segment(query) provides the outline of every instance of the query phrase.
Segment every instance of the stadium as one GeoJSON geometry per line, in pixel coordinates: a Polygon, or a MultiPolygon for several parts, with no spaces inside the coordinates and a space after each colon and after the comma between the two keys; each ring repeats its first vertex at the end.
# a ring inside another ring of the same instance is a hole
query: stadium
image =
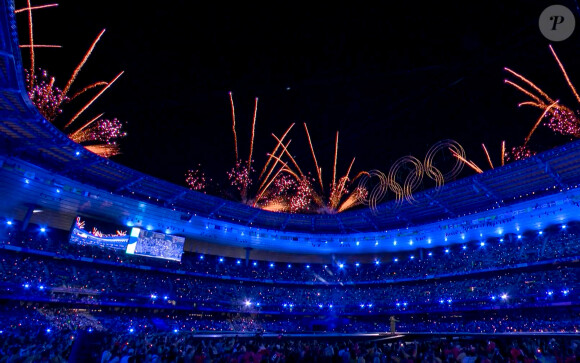
{"type": "Polygon", "coordinates": [[[580,316],[579,266],[580,260],[580,144],[579,140],[494,169],[413,194],[414,203],[384,202],[375,206],[326,215],[272,212],[202,193],[147,175],[92,153],[70,139],[41,116],[27,95],[12,1],[2,0],[0,11],[0,197],[1,310],[0,353],[7,359],[36,355],[56,361],[100,361],[104,351],[129,361],[272,361],[323,361],[371,359],[375,362],[488,360],[492,361],[555,359],[571,361],[577,357],[580,316]]]}

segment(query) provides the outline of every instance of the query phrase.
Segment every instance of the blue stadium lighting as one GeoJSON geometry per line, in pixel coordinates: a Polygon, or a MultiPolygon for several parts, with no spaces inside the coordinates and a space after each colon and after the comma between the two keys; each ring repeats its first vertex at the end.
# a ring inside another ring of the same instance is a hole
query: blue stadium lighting
{"type": "Polygon", "coordinates": [[[496,300],[496,296],[494,295],[495,296],[491,296],[491,300],[495,301],[496,300]]]}
{"type": "Polygon", "coordinates": [[[291,268],[291,264],[289,264],[288,263],[287,268],[291,268]]]}
{"type": "Polygon", "coordinates": [[[375,246],[378,246],[379,242],[377,240],[375,243],[375,246]]]}
{"type": "Polygon", "coordinates": [[[171,230],[170,229],[166,229],[165,232],[165,234],[171,234],[171,230]]]}
{"type": "Polygon", "coordinates": [[[401,304],[398,302],[396,304],[397,307],[400,307],[401,304]]]}
{"type": "Polygon", "coordinates": [[[153,228],[151,225],[147,225],[146,228],[149,232],[150,231],[154,229],[153,228]]]}
{"type": "Polygon", "coordinates": [[[251,305],[251,301],[247,300],[245,302],[245,306],[250,306],[251,305]]]}
{"type": "Polygon", "coordinates": [[[518,235],[517,238],[520,239],[522,238],[522,235],[518,235]]]}
{"type": "Polygon", "coordinates": [[[482,235],[484,234],[480,233],[480,237],[484,236],[482,235]]]}
{"type": "Polygon", "coordinates": [[[224,262],[224,260],[221,256],[219,259],[219,262],[224,262]]]}
{"type": "Polygon", "coordinates": [[[289,305],[285,303],[283,305],[284,309],[285,308],[289,305]]]}
{"type": "Polygon", "coordinates": [[[413,241],[411,239],[409,242],[409,245],[413,245],[413,241]]]}
{"type": "Polygon", "coordinates": [[[485,246],[485,242],[481,241],[483,242],[480,242],[480,246],[483,246],[481,247],[485,246]]]}
{"type": "Polygon", "coordinates": [[[25,184],[29,184],[30,183],[29,179],[25,178],[24,180],[25,184]]]}
{"type": "Polygon", "coordinates": [[[46,333],[51,333],[51,329],[49,328],[47,328],[46,331],[46,333]]]}
{"type": "Polygon", "coordinates": [[[447,301],[448,304],[451,304],[452,303],[452,299],[450,297],[447,301]]]}
{"type": "Polygon", "coordinates": [[[365,304],[360,304],[360,308],[364,308],[365,306],[365,304]]]}
{"type": "Polygon", "coordinates": [[[173,331],[174,333],[178,333],[179,330],[178,329],[174,329],[173,331]]]}
{"type": "Polygon", "coordinates": [[[294,307],[294,304],[289,304],[289,307],[292,308],[294,307]]]}
{"type": "Polygon", "coordinates": [[[156,300],[158,296],[154,294],[151,294],[150,298],[153,300],[156,300]]]}
{"type": "Polygon", "coordinates": [[[80,156],[80,151],[76,151],[75,154],[75,156],[80,156]]]}
{"type": "Polygon", "coordinates": [[[563,289],[565,290],[562,290],[563,295],[566,296],[569,294],[569,290],[567,289],[563,289]]]}
{"type": "Polygon", "coordinates": [[[444,304],[444,300],[442,299],[440,299],[439,303],[442,304],[444,304]]]}
{"type": "Polygon", "coordinates": [[[200,255],[199,258],[201,260],[205,259],[204,258],[204,255],[200,255]]]}
{"type": "Polygon", "coordinates": [[[358,263],[355,263],[355,266],[358,267],[360,266],[360,263],[356,262],[358,263]]]}
{"type": "Polygon", "coordinates": [[[359,246],[360,242],[358,241],[356,241],[356,245],[359,246]]]}
{"type": "Polygon", "coordinates": [[[93,330],[92,327],[89,327],[88,332],[91,333],[92,333],[93,330]]]}
{"type": "Polygon", "coordinates": [[[324,265],[325,270],[328,266],[326,265],[324,265]]]}
{"type": "Polygon", "coordinates": [[[553,291],[551,290],[550,290],[545,293],[549,296],[552,296],[553,295],[553,291]]]}
{"type": "Polygon", "coordinates": [[[10,220],[9,220],[5,223],[10,226],[14,223],[10,220]]]}
{"type": "Polygon", "coordinates": [[[134,225],[133,221],[127,221],[126,224],[127,227],[133,227],[134,225]]]}
{"type": "Polygon", "coordinates": [[[331,308],[332,310],[333,306],[332,304],[331,304],[329,304],[329,308],[331,308]]]}
{"type": "Polygon", "coordinates": [[[431,244],[432,241],[429,237],[428,242],[428,244],[431,244]]]}
{"type": "Polygon", "coordinates": [[[22,286],[26,289],[27,289],[31,286],[27,283],[22,286]]]}
{"type": "Polygon", "coordinates": [[[39,288],[40,290],[44,290],[44,286],[42,285],[40,285],[39,288]]]}
{"type": "Polygon", "coordinates": [[[256,306],[260,306],[260,303],[258,302],[257,301],[256,306]]]}
{"type": "Polygon", "coordinates": [[[411,254],[410,259],[414,259],[415,257],[416,256],[412,255],[411,254]]]}
{"type": "Polygon", "coordinates": [[[370,308],[372,308],[373,304],[368,304],[367,306],[370,308]]]}
{"type": "Polygon", "coordinates": [[[465,235],[463,235],[461,236],[462,240],[465,240],[465,235]]]}
{"type": "Polygon", "coordinates": [[[45,231],[46,233],[46,228],[42,227],[41,229],[40,227],[40,232],[44,233],[45,231]]]}
{"type": "Polygon", "coordinates": [[[375,265],[379,265],[380,263],[380,261],[379,260],[375,260],[375,265]]]}
{"type": "Polygon", "coordinates": [[[163,298],[164,300],[168,300],[168,296],[164,296],[163,298]]]}
{"type": "Polygon", "coordinates": [[[323,308],[323,305],[321,304],[317,305],[320,307],[318,308],[323,308]]]}
{"type": "Polygon", "coordinates": [[[539,231],[539,235],[543,235],[543,231],[539,231]]]}
{"type": "Polygon", "coordinates": [[[449,238],[445,237],[444,241],[448,241],[448,239],[449,238]]]}
{"type": "Polygon", "coordinates": [[[428,256],[433,256],[433,254],[434,253],[430,252],[429,251],[428,256]]]}
{"type": "Polygon", "coordinates": [[[445,253],[449,253],[449,249],[445,249],[445,253]]]}
{"type": "Polygon", "coordinates": [[[409,304],[407,302],[403,302],[403,306],[407,307],[406,306],[409,304]]]}
{"type": "Polygon", "coordinates": [[[257,262],[255,260],[253,263],[253,266],[257,266],[257,262]]]}
{"type": "Polygon", "coordinates": [[[236,263],[236,264],[240,265],[241,264],[241,260],[237,260],[236,263]]]}
{"type": "Polygon", "coordinates": [[[568,228],[567,227],[566,224],[563,224],[561,228],[564,229],[568,228]]]}
{"type": "Polygon", "coordinates": [[[398,262],[398,258],[394,258],[393,262],[394,260],[394,262],[398,262]]]}
{"type": "Polygon", "coordinates": [[[506,300],[508,297],[509,296],[505,293],[504,293],[500,296],[502,300],[506,300]]]}
{"type": "Polygon", "coordinates": [[[310,265],[306,265],[306,268],[309,269],[310,269],[310,265]]]}
{"type": "Polygon", "coordinates": [[[505,240],[502,238],[498,241],[503,242],[505,240]]]}
{"type": "Polygon", "coordinates": [[[344,264],[340,263],[342,264],[339,264],[339,268],[341,269],[344,268],[344,264]]]}
{"type": "Polygon", "coordinates": [[[393,243],[394,247],[395,246],[397,245],[397,241],[395,240],[393,243]]]}
{"type": "Polygon", "coordinates": [[[56,193],[60,193],[61,191],[61,190],[57,188],[56,191],[56,193]]]}
{"type": "Polygon", "coordinates": [[[272,268],[274,267],[274,263],[270,263],[269,267],[272,268]]]}
{"type": "Polygon", "coordinates": [[[129,332],[132,333],[134,332],[134,328],[129,328],[129,332]]]}
{"type": "Polygon", "coordinates": [[[462,248],[464,250],[468,249],[467,248],[467,246],[463,245],[462,248]]]}

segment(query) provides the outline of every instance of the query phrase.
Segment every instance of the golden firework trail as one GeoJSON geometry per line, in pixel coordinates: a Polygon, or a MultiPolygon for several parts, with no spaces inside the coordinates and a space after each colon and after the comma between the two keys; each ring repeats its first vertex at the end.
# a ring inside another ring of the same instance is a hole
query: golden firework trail
{"type": "MultiPolygon", "coordinates": [[[[271,154],[275,154],[282,143],[282,142],[286,137],[295,124],[296,123],[292,123],[288,129],[285,132],[280,139],[280,140],[274,149],[271,154]]],[[[272,159],[273,158],[269,157],[266,162],[259,176],[259,179],[261,179],[268,166],[272,159]]],[[[272,134],[273,136],[275,135],[273,134],[272,134]]]]}
{"type": "Polygon", "coordinates": [[[248,169],[252,168],[251,167],[253,150],[254,144],[255,130],[257,111],[258,103],[258,99],[256,96],[255,101],[255,105],[253,118],[251,136],[250,148],[248,162],[248,169]]]}
{"type": "Polygon", "coordinates": [[[232,93],[230,90],[229,94],[231,106],[232,120],[232,127],[234,138],[235,159],[237,163],[238,158],[239,160],[238,153],[238,147],[236,129],[235,115],[235,111],[233,97],[232,93]]]}
{"type": "Polygon", "coordinates": [[[492,162],[488,151],[485,145],[485,144],[482,143],[482,147],[484,151],[488,162],[492,170],[493,168],[494,170],[494,166],[492,162]]]}
{"type": "Polygon", "coordinates": [[[324,186],[322,180],[321,173],[321,169],[318,165],[317,161],[312,142],[306,123],[304,123],[304,127],[306,132],[309,143],[310,148],[315,165],[315,166],[320,184],[322,190],[324,190],[324,186]]]}
{"type": "Polygon", "coordinates": [[[69,80],[63,90],[63,95],[65,95],[66,96],[77,76],[84,65],[92,53],[98,42],[106,30],[104,28],[98,35],[94,41],[93,42],[81,61],[77,66],[73,72],[69,80]]]}
{"type": "Polygon", "coordinates": [[[65,128],[66,128],[72,124],[88,107],[94,103],[96,99],[98,99],[121,75],[125,72],[123,71],[117,75],[114,79],[107,83],[107,86],[102,89],[102,90],[83,106],[69,121],[64,127],[65,128]]]}

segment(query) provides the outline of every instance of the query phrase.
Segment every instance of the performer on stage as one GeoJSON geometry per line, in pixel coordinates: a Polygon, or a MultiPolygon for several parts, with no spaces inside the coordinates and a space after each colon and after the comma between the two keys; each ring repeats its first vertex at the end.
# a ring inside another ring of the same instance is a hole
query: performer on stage
{"type": "Polygon", "coordinates": [[[390,330],[391,334],[395,334],[396,328],[396,322],[400,322],[393,316],[391,316],[390,319],[390,330]]]}

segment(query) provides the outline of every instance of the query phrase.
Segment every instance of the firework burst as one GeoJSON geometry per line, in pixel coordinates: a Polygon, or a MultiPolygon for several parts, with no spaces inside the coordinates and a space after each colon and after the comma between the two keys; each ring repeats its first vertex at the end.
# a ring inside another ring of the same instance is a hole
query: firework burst
{"type": "MultiPolygon", "coordinates": [[[[505,70],[512,76],[521,82],[519,83],[506,79],[504,82],[529,97],[529,100],[519,103],[518,106],[531,106],[542,110],[542,114],[534,125],[525,139],[522,147],[513,147],[510,157],[513,160],[518,160],[535,154],[527,145],[532,135],[537,129],[541,125],[545,126],[557,134],[576,137],[580,137],[580,122],[578,111],[575,111],[551,97],[533,82],[520,74],[506,67],[505,70]]],[[[568,86],[572,92],[577,102],[580,104],[580,97],[576,89],[571,81],[565,68],[556,53],[552,45],[548,46],[568,86]]]]}
{"type": "MultiPolygon", "coordinates": [[[[319,167],[312,141],[305,122],[304,127],[316,171],[316,177],[304,173],[296,160],[291,154],[288,149],[290,141],[284,144],[284,139],[294,124],[291,125],[281,139],[272,134],[277,142],[273,152],[269,154],[269,159],[262,174],[266,174],[266,181],[269,175],[274,175],[272,180],[279,178],[285,178],[285,185],[291,185],[281,193],[277,192],[279,184],[275,183],[270,194],[275,196],[275,203],[270,203],[268,197],[264,198],[268,207],[272,204],[276,206],[276,210],[294,213],[309,213],[332,214],[341,212],[361,204],[368,192],[362,185],[351,190],[352,183],[366,172],[361,172],[351,179],[350,175],[355,159],[353,158],[345,174],[337,179],[338,143],[340,133],[336,132],[333,165],[332,181],[326,190],[322,177],[322,168],[319,167]],[[270,160],[274,160],[267,174],[266,172],[270,160]],[[330,191],[325,195],[325,190],[330,191]],[[274,172],[278,166],[278,172],[274,172]]],[[[260,197],[256,201],[260,207],[260,197]]],[[[262,182],[266,186],[270,184],[262,182]]]]}
{"type": "MultiPolygon", "coordinates": [[[[241,159],[238,147],[238,137],[236,127],[236,118],[233,94],[229,91],[229,97],[231,108],[232,128],[234,147],[235,165],[226,172],[227,182],[234,194],[240,202],[258,208],[271,211],[295,213],[337,213],[360,205],[369,192],[362,186],[351,188],[352,183],[365,172],[360,173],[351,179],[350,175],[355,159],[353,158],[345,175],[337,178],[338,132],[336,133],[332,182],[328,188],[324,188],[324,184],[322,180],[322,170],[318,164],[306,123],[304,127],[316,169],[315,177],[303,172],[301,167],[289,150],[292,141],[288,137],[295,124],[291,124],[280,137],[273,133],[271,135],[275,141],[274,149],[265,154],[267,158],[259,174],[255,171],[253,158],[258,101],[256,97],[253,113],[249,153],[247,160],[241,159]],[[324,194],[325,190],[329,191],[328,197],[324,194]]],[[[201,190],[207,188],[205,175],[198,169],[189,171],[186,175],[186,183],[192,190],[201,190]]]]}
{"type": "Polygon", "coordinates": [[[189,170],[186,174],[186,182],[190,189],[193,190],[203,192],[207,189],[208,182],[211,182],[211,179],[207,178],[204,172],[200,170],[201,166],[202,165],[198,165],[198,168],[189,170]]]}
{"type": "MultiPolygon", "coordinates": [[[[534,124],[525,138],[522,145],[512,147],[509,151],[506,148],[505,141],[502,141],[501,160],[501,166],[506,162],[522,160],[532,156],[538,153],[529,146],[529,142],[532,136],[540,126],[544,126],[551,130],[556,134],[575,137],[576,138],[580,137],[580,113],[563,104],[558,100],[551,97],[537,85],[533,82],[519,73],[507,67],[503,68],[515,80],[505,79],[504,83],[514,88],[529,98],[528,100],[518,103],[518,107],[525,106],[530,106],[540,109],[542,113],[534,124]]],[[[566,70],[556,53],[553,47],[549,45],[550,52],[558,65],[560,71],[578,103],[580,104],[580,96],[570,79],[566,70]]],[[[458,159],[478,173],[483,173],[483,170],[471,161],[455,155],[458,159]]],[[[491,160],[489,153],[485,145],[482,144],[489,166],[492,170],[494,166],[491,160]]]]}
{"type": "Polygon", "coordinates": [[[29,98],[39,111],[41,115],[56,126],[64,124],[61,130],[72,140],[82,145],[88,150],[107,158],[121,153],[117,142],[126,136],[126,132],[122,131],[123,123],[116,119],[101,119],[102,114],[76,127],[70,127],[124,72],[119,73],[114,79],[108,82],[102,81],[95,82],[70,95],[71,88],[83,66],[89,58],[105,30],[101,31],[91,45],[81,61],[74,70],[69,80],[62,89],[56,86],[55,78],[48,75],[46,70],[35,68],[35,48],[61,48],[56,45],[40,45],[34,43],[32,11],[54,7],[58,4],[32,6],[30,0],[28,0],[25,8],[15,10],[15,13],[26,13],[28,24],[28,38],[29,44],[20,45],[29,51],[30,68],[25,71],[27,90],[29,98]],[[99,88],[101,89],[87,102],[67,121],[61,120],[64,106],[90,91],[99,88]]]}

